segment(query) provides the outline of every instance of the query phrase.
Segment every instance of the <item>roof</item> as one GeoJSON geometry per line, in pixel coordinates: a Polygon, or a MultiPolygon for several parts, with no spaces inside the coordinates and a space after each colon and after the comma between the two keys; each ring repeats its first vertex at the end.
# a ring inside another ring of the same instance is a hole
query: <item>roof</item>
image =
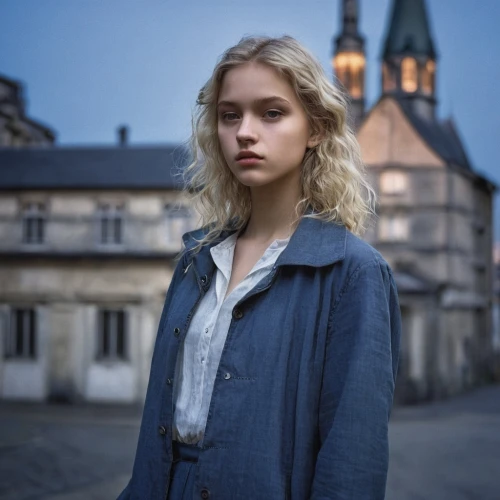
{"type": "Polygon", "coordinates": [[[2,110],[2,106],[6,104],[11,106],[13,105],[17,110],[20,121],[25,123],[38,131],[52,142],[55,140],[56,134],[52,128],[37,120],[27,117],[25,111],[25,104],[23,96],[23,86],[21,82],[8,78],[4,75],[0,74],[0,84],[10,87],[12,90],[1,97],[0,98],[0,116],[3,116],[8,122],[12,120],[11,112],[7,113],[2,110]]]}
{"type": "Polygon", "coordinates": [[[382,95],[377,102],[363,118],[363,122],[366,122],[371,114],[384,99],[392,99],[398,104],[406,117],[417,133],[432,150],[450,167],[459,170],[470,178],[473,178],[475,183],[482,188],[492,192],[497,190],[497,186],[493,181],[483,174],[475,170],[470,162],[463,143],[453,119],[449,118],[445,120],[427,119],[414,112],[411,105],[412,96],[401,93],[390,94],[382,95]]]}
{"type": "Polygon", "coordinates": [[[11,87],[17,90],[19,90],[22,86],[20,82],[12,79],[2,74],[0,74],[0,83],[2,83],[11,87]]]}
{"type": "Polygon", "coordinates": [[[401,107],[406,116],[419,134],[430,147],[445,161],[450,164],[454,164],[467,170],[472,170],[471,166],[463,144],[458,134],[455,124],[451,118],[443,121],[425,119],[417,114],[411,109],[410,102],[403,96],[394,97],[401,107]]]}
{"type": "Polygon", "coordinates": [[[425,4],[425,0],[393,0],[393,5],[391,19],[383,50],[383,58],[393,55],[410,53],[414,55],[426,55],[433,59],[437,58],[433,40],[430,33],[430,28],[425,4]]]}
{"type": "Polygon", "coordinates": [[[181,146],[169,146],[145,147],[87,147],[9,148],[0,148],[0,190],[22,189],[181,189],[183,185],[181,173],[187,162],[188,156],[186,149],[181,146]]]}

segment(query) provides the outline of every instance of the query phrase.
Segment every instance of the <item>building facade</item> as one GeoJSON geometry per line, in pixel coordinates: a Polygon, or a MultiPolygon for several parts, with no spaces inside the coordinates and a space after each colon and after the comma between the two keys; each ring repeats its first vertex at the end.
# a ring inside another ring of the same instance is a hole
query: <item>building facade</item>
{"type": "Polygon", "coordinates": [[[500,244],[498,241],[494,248],[494,274],[493,281],[494,279],[493,311],[493,335],[494,357],[494,378],[496,381],[500,381],[500,244]]]}
{"type": "Polygon", "coordinates": [[[143,148],[100,148],[0,149],[0,304],[0,398],[31,400],[142,402],[145,395],[156,330],[183,233],[193,228],[197,222],[180,191],[181,182],[174,173],[182,158],[182,150],[173,147],[143,148]]]}
{"type": "Polygon", "coordinates": [[[365,238],[381,252],[394,270],[399,291],[404,323],[400,370],[396,397],[403,403],[435,398],[461,391],[491,377],[493,358],[492,326],[493,227],[492,214],[495,186],[473,170],[454,122],[438,119],[436,88],[437,56],[424,0],[394,0],[382,54],[381,75],[381,97],[369,111],[360,108],[364,100],[362,83],[365,64],[358,60],[365,55],[361,50],[353,51],[351,42],[342,43],[342,38],[360,40],[356,18],[346,12],[357,13],[357,0],[343,0],[343,29],[335,44],[334,67],[337,77],[351,95],[355,90],[353,113],[364,161],[378,197],[377,217],[365,238]],[[340,72],[338,62],[342,57],[345,63],[340,72]]]}
{"type": "MultiPolygon", "coordinates": [[[[6,78],[0,78],[0,201],[0,398],[10,399],[142,403],[145,396],[156,330],[183,233],[198,225],[197,216],[181,193],[185,151],[178,147],[128,147],[126,128],[120,128],[118,146],[101,148],[53,148],[55,133],[25,117],[21,85],[6,78]]],[[[497,263],[497,292],[493,297],[492,230],[492,202],[495,186],[473,170],[453,121],[437,119],[435,82],[438,65],[424,0],[394,0],[382,57],[381,71],[382,93],[372,109],[365,110],[365,42],[358,29],[359,8],[357,0],[342,0],[342,29],[334,41],[333,67],[338,79],[352,97],[352,124],[356,129],[368,172],[379,199],[377,215],[365,238],[381,251],[394,270],[403,314],[403,339],[396,400],[403,404],[451,395],[488,379],[494,371],[495,349],[492,303],[496,304],[497,326],[500,318],[497,263]]]]}

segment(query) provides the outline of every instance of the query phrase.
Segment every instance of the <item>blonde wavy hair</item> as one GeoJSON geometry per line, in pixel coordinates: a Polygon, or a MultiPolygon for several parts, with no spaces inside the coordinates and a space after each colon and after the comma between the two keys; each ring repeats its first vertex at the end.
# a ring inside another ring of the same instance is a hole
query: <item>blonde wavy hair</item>
{"type": "Polygon", "coordinates": [[[250,62],[257,62],[273,68],[290,83],[308,115],[313,133],[321,135],[321,142],[316,146],[306,150],[302,165],[301,198],[296,207],[297,220],[301,217],[313,217],[342,224],[355,234],[360,234],[364,231],[367,218],[374,214],[375,194],[367,180],[357,140],[347,121],[348,98],[328,80],[320,64],[308,50],[292,37],[284,36],[279,38],[263,37],[245,37],[236,45],[224,52],[216,66],[211,77],[200,90],[192,122],[191,151],[193,160],[185,172],[187,190],[201,215],[202,224],[209,226],[207,233],[198,243],[198,248],[217,238],[226,229],[239,230],[248,222],[251,211],[250,188],[240,183],[229,169],[223,156],[218,137],[218,118],[216,106],[224,76],[231,69],[250,62]]]}

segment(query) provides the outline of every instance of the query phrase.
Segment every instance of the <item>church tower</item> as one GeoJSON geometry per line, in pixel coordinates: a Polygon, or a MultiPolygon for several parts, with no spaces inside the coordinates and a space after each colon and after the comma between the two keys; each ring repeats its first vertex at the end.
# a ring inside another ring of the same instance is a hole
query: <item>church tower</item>
{"type": "Polygon", "coordinates": [[[435,81],[437,57],[433,40],[430,33],[430,28],[424,0],[393,0],[392,15],[382,54],[383,63],[382,68],[382,84],[383,94],[394,94],[408,102],[413,112],[423,118],[429,120],[435,120],[436,96],[436,85],[435,81]]]}
{"type": "Polygon", "coordinates": [[[365,109],[365,68],[366,60],[364,47],[365,43],[364,39],[360,34],[358,30],[359,13],[358,4],[358,0],[342,0],[341,7],[341,15],[342,23],[340,35],[334,39],[333,66],[334,74],[344,87],[351,97],[351,117],[353,124],[356,128],[360,123],[363,117],[365,109]]]}

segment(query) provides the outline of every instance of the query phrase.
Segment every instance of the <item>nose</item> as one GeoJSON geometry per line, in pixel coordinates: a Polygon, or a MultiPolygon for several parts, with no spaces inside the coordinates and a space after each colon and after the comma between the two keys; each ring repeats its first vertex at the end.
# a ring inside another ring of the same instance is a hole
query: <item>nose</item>
{"type": "Polygon", "coordinates": [[[256,125],[252,119],[252,117],[248,115],[241,120],[240,125],[237,131],[236,138],[239,143],[256,142],[258,138],[256,129],[256,125]]]}

